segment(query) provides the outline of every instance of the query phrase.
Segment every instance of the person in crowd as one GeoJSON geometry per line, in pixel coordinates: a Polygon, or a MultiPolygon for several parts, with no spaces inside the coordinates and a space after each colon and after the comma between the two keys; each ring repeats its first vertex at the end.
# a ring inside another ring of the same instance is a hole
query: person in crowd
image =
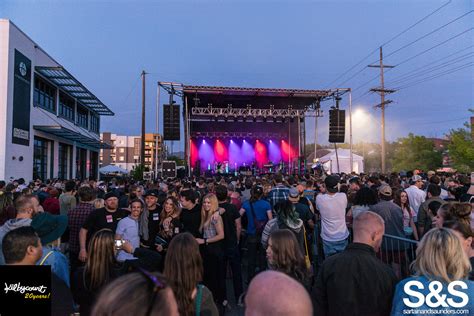
{"type": "Polygon", "coordinates": [[[272,207],[273,211],[274,210],[276,205],[280,202],[283,201],[288,200],[289,194],[289,188],[284,185],[283,182],[283,178],[282,174],[276,174],[274,177],[275,186],[272,189],[268,194],[267,199],[272,207]]]}
{"type": "Polygon", "coordinates": [[[142,268],[152,271],[156,270],[160,263],[161,259],[159,253],[142,248],[133,248],[131,244],[127,241],[122,241],[124,242],[117,246],[114,237],[114,231],[108,228],[104,228],[95,232],[90,241],[89,250],[85,266],[77,269],[71,281],[71,287],[75,301],[80,307],[80,315],[89,315],[93,306],[97,296],[104,286],[111,282],[114,279],[136,268],[142,268]],[[122,249],[132,255],[137,259],[120,262],[116,261],[116,255],[117,251],[122,249]]]}
{"type": "Polygon", "coordinates": [[[249,200],[244,202],[240,211],[241,216],[246,215],[248,220],[247,227],[247,261],[247,284],[249,284],[252,278],[255,276],[256,270],[261,271],[265,269],[264,251],[262,247],[261,240],[263,229],[268,221],[272,218],[272,211],[270,203],[262,198],[264,193],[262,186],[254,186],[251,191],[251,196],[249,200]]]}
{"type": "Polygon", "coordinates": [[[189,233],[183,233],[176,236],[170,243],[164,265],[164,274],[168,280],[170,285],[174,292],[178,306],[179,314],[183,316],[199,315],[218,316],[219,314],[211,291],[205,285],[201,284],[203,277],[203,265],[201,256],[199,250],[199,246],[194,237],[189,233]]]}
{"type": "Polygon", "coordinates": [[[224,266],[224,246],[223,241],[225,236],[222,218],[219,212],[218,200],[214,194],[210,193],[203,198],[199,231],[203,238],[196,238],[201,250],[203,259],[204,273],[203,277],[204,283],[213,293],[216,301],[220,307],[226,305],[225,299],[226,291],[225,283],[226,269],[224,266]]]}
{"type": "Polygon", "coordinates": [[[471,204],[467,203],[452,202],[450,203],[446,203],[441,205],[433,219],[433,226],[439,228],[443,227],[443,223],[446,221],[456,220],[464,223],[470,226],[471,224],[471,219],[470,219],[472,208],[471,204]]]}
{"type": "Polygon", "coordinates": [[[155,238],[162,243],[157,244],[155,239],[156,248],[161,254],[165,255],[167,249],[172,239],[175,236],[183,231],[183,226],[180,220],[181,209],[180,208],[177,201],[174,197],[170,196],[165,199],[163,206],[163,209],[160,215],[160,220],[158,234],[159,238],[155,238]]]}
{"type": "Polygon", "coordinates": [[[49,197],[48,189],[49,190],[48,186],[45,184],[43,183],[39,185],[39,189],[36,195],[37,195],[38,199],[40,204],[43,205],[44,201],[49,197]]]}
{"type": "Polygon", "coordinates": [[[95,209],[99,209],[105,207],[105,202],[103,198],[96,198],[93,202],[94,207],[95,209]]]}
{"type": "Polygon", "coordinates": [[[466,225],[466,223],[458,221],[452,220],[451,221],[447,221],[443,223],[443,227],[452,229],[461,242],[464,251],[468,257],[470,261],[471,266],[471,270],[469,274],[469,279],[474,282],[474,252],[473,245],[474,233],[470,226],[466,225]]]}
{"type": "Polygon", "coordinates": [[[349,244],[343,252],[330,257],[325,260],[318,274],[312,297],[315,309],[319,315],[389,315],[391,308],[391,303],[397,279],[393,271],[376,257],[376,253],[380,248],[385,230],[384,221],[380,215],[370,211],[363,211],[354,218],[353,229],[354,238],[353,243],[349,244]]]}
{"type": "Polygon", "coordinates": [[[308,316],[313,315],[313,309],[311,300],[305,288],[297,281],[283,273],[275,271],[266,271],[257,275],[250,284],[245,299],[245,303],[246,307],[245,312],[245,316],[282,315],[308,316]]]}
{"type": "Polygon", "coordinates": [[[423,184],[422,177],[418,175],[413,175],[411,179],[411,185],[407,188],[404,190],[408,193],[409,202],[411,206],[414,210],[416,215],[415,214],[414,220],[416,224],[418,220],[417,218],[420,206],[425,201],[426,197],[426,193],[422,190],[423,184]]]}
{"type": "MultiPolygon", "coordinates": [[[[7,265],[34,265],[40,260],[43,255],[43,248],[39,237],[32,226],[23,226],[8,232],[5,236],[1,251],[4,255],[5,261],[7,265]]],[[[73,301],[71,291],[64,281],[60,278],[52,270],[51,277],[51,315],[71,315],[73,311],[73,301]]]]}
{"type": "Polygon", "coordinates": [[[178,306],[172,290],[163,276],[157,273],[151,273],[144,270],[132,273],[119,277],[106,286],[99,296],[92,312],[93,316],[107,316],[111,315],[118,316],[141,315],[174,316],[180,315],[178,311],[178,306]]]}
{"type": "Polygon", "coordinates": [[[69,288],[70,285],[69,262],[67,258],[60,250],[61,237],[67,228],[68,220],[67,216],[63,215],[53,215],[45,212],[37,215],[31,220],[31,227],[33,227],[37,233],[41,241],[43,248],[43,255],[37,263],[39,265],[47,265],[51,266],[51,271],[64,281],[69,288]]]}
{"type": "MultiPolygon", "coordinates": [[[[230,204],[234,205],[237,210],[240,210],[242,204],[240,196],[240,193],[235,190],[235,186],[231,183],[227,184],[228,198],[230,204]]],[[[216,195],[217,193],[217,186],[216,188],[216,195]]]]}
{"type": "Polygon", "coordinates": [[[272,232],[279,229],[288,229],[294,233],[300,247],[302,254],[305,250],[304,239],[304,225],[302,220],[298,216],[298,214],[294,208],[292,203],[288,200],[277,203],[275,207],[277,217],[269,220],[264,229],[262,235],[261,242],[265,250],[267,249],[268,245],[268,240],[272,232]]]}
{"type": "Polygon", "coordinates": [[[343,251],[347,245],[348,241],[349,232],[346,225],[346,209],[348,204],[347,197],[344,193],[337,192],[340,179],[337,175],[328,175],[324,181],[327,192],[326,194],[319,194],[316,198],[316,207],[320,214],[321,218],[321,235],[323,246],[324,255],[327,257],[343,251]]]}
{"type": "Polygon", "coordinates": [[[352,204],[352,205],[348,212],[346,216],[350,222],[361,213],[369,210],[371,205],[375,205],[377,202],[377,196],[374,191],[367,187],[363,187],[356,191],[352,204]]]}
{"type": "MultiPolygon", "coordinates": [[[[0,248],[3,241],[4,236],[9,232],[20,227],[26,226],[30,226],[32,219],[36,214],[34,207],[34,199],[29,195],[25,195],[17,198],[15,202],[15,207],[17,214],[15,218],[7,221],[5,224],[0,227],[0,248]]],[[[3,253],[0,252],[0,266],[5,264],[3,253]]]]}
{"type": "Polygon", "coordinates": [[[242,274],[241,267],[241,259],[239,249],[239,242],[242,228],[241,225],[241,219],[240,214],[235,205],[228,202],[228,189],[223,185],[217,185],[215,189],[218,202],[219,210],[222,219],[224,231],[224,267],[230,266],[232,272],[233,286],[235,301],[237,302],[240,296],[243,292],[242,274]]]}
{"type": "Polygon", "coordinates": [[[436,201],[444,205],[445,201],[440,198],[441,186],[431,183],[427,186],[426,194],[427,198],[420,206],[418,213],[418,228],[419,236],[423,236],[424,233],[430,229],[432,224],[433,218],[429,216],[428,206],[431,202],[436,201]]]}
{"type": "Polygon", "coordinates": [[[305,186],[302,196],[306,198],[313,203],[314,203],[315,196],[316,192],[313,180],[307,180],[305,184],[305,186]]]}
{"type": "Polygon", "coordinates": [[[124,209],[118,209],[118,196],[112,192],[108,192],[104,197],[105,204],[104,208],[94,210],[87,218],[82,227],[79,234],[80,250],[78,259],[85,263],[88,254],[86,246],[87,242],[95,232],[105,228],[109,229],[114,232],[116,230],[118,222],[122,219],[128,216],[129,212],[124,209]]]}
{"type": "Polygon", "coordinates": [[[47,212],[54,215],[59,215],[60,213],[60,205],[58,197],[59,197],[59,192],[56,188],[51,188],[48,192],[49,196],[45,199],[42,205],[45,212],[47,212]]]}
{"type": "Polygon", "coordinates": [[[184,231],[190,232],[195,238],[201,237],[200,226],[201,228],[201,206],[198,202],[199,194],[195,191],[190,189],[182,191],[180,199],[182,209],[180,217],[181,223],[182,221],[184,231]]]}
{"type": "Polygon", "coordinates": [[[280,229],[271,233],[266,251],[269,268],[286,274],[299,282],[309,291],[310,285],[309,271],[306,265],[304,256],[300,249],[299,245],[294,234],[289,229],[280,229]]]}
{"type": "Polygon", "coordinates": [[[244,183],[244,188],[241,192],[241,200],[242,204],[251,199],[251,192],[253,185],[253,183],[251,179],[249,178],[247,178],[244,183]]]}
{"type": "Polygon", "coordinates": [[[307,230],[312,230],[314,227],[314,217],[310,207],[311,202],[307,198],[302,198],[298,189],[293,187],[289,191],[289,196],[288,200],[292,203],[299,217],[303,222],[307,230]]]}
{"type": "MultiPolygon", "coordinates": [[[[136,199],[131,201],[130,206],[130,215],[122,219],[118,222],[117,227],[115,234],[115,240],[126,240],[130,243],[133,248],[137,248],[140,246],[139,225],[139,219],[144,207],[143,203],[140,199],[136,199]]],[[[121,261],[137,259],[133,255],[129,253],[122,249],[119,249],[117,256],[117,260],[121,262],[121,261]]]]}
{"type": "Polygon", "coordinates": [[[441,180],[439,176],[435,175],[434,175],[428,179],[429,183],[432,184],[439,186],[441,188],[439,196],[442,200],[445,200],[447,197],[448,199],[448,191],[441,187],[441,180]]]}
{"type": "Polygon", "coordinates": [[[354,176],[350,178],[348,182],[349,184],[349,190],[348,199],[350,204],[353,205],[357,192],[362,188],[362,185],[359,177],[355,176],[354,176]]]}
{"type": "Polygon", "coordinates": [[[137,193],[137,186],[135,185],[131,185],[126,187],[125,188],[124,195],[122,195],[119,199],[119,208],[127,208],[130,206],[130,202],[138,198],[137,197],[136,191],[137,193]]]}
{"type": "MultiPolygon", "coordinates": [[[[398,205],[393,202],[392,196],[393,192],[389,185],[383,185],[379,187],[378,192],[380,201],[376,204],[370,207],[370,211],[378,214],[383,218],[385,225],[385,234],[401,238],[405,238],[405,235],[403,227],[403,215],[402,210],[398,205]]],[[[403,243],[386,243],[381,251],[378,255],[389,264],[391,264],[396,273],[397,277],[400,278],[402,272],[401,265],[405,259],[405,251],[406,245],[403,243]]]]}
{"type": "MultiPolygon", "coordinates": [[[[394,203],[398,205],[401,209],[403,213],[403,227],[406,238],[412,238],[418,241],[419,237],[413,218],[415,215],[414,209],[410,206],[408,197],[407,193],[403,190],[397,190],[394,194],[394,203]]],[[[420,223],[421,216],[419,216],[419,222],[420,223]]],[[[420,211],[419,215],[421,214],[421,207],[420,211]]]]}
{"type": "Polygon", "coordinates": [[[79,188],[77,192],[79,197],[79,204],[74,208],[68,212],[69,243],[69,258],[71,266],[71,272],[74,272],[78,266],[80,266],[84,263],[78,259],[80,250],[79,234],[81,229],[88,217],[94,210],[95,208],[93,204],[96,194],[94,190],[88,186],[84,186],[79,188]]]}
{"type": "Polygon", "coordinates": [[[148,191],[145,195],[145,207],[140,217],[140,230],[141,242],[142,246],[151,249],[155,249],[155,240],[158,233],[159,228],[160,216],[161,209],[158,203],[160,193],[157,189],[153,189],[148,191]]]}
{"type": "Polygon", "coordinates": [[[76,206],[76,199],[75,195],[76,191],[76,185],[74,181],[67,181],[65,184],[65,192],[63,193],[59,196],[60,212],[61,215],[68,215],[69,211],[75,208],[76,206]]]}
{"type": "MultiPolygon", "coordinates": [[[[466,304],[463,308],[469,311],[474,311],[474,301],[469,299],[472,295],[472,290],[474,287],[474,282],[467,279],[471,266],[468,258],[459,239],[451,229],[443,228],[435,228],[427,232],[422,239],[416,251],[416,258],[412,265],[414,276],[405,279],[397,284],[393,300],[392,315],[403,315],[405,310],[410,310],[414,313],[419,310],[436,309],[436,307],[429,306],[426,300],[417,307],[410,307],[405,304],[405,299],[413,301],[413,298],[404,289],[406,284],[411,281],[421,282],[422,286],[417,287],[416,291],[425,297],[429,297],[432,291],[431,281],[436,281],[441,282],[441,286],[437,288],[437,297],[452,297],[448,291],[448,286],[451,282],[461,280],[468,286],[464,288],[456,286],[456,291],[464,293],[464,296],[468,298],[466,304]]],[[[458,309],[448,304],[438,307],[439,310],[456,312],[458,309]]]]}
{"type": "Polygon", "coordinates": [[[11,219],[15,218],[15,209],[13,199],[13,195],[11,191],[12,189],[9,188],[8,185],[4,185],[0,190],[0,225],[2,225],[7,221],[11,219]]]}

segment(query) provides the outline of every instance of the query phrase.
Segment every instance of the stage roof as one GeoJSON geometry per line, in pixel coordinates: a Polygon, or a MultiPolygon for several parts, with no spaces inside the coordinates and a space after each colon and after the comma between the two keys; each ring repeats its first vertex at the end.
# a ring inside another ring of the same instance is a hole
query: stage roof
{"type": "Polygon", "coordinates": [[[287,98],[291,97],[300,98],[314,98],[316,99],[328,97],[333,94],[331,90],[316,90],[294,89],[266,88],[229,87],[206,86],[184,85],[182,90],[186,94],[199,94],[197,95],[206,94],[218,95],[235,96],[248,96],[279,97],[287,98]]]}

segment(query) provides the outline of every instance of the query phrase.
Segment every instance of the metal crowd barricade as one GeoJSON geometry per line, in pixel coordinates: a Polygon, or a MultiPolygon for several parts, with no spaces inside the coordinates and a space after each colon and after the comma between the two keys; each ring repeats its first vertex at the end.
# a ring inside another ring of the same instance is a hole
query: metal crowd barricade
{"type": "Polygon", "coordinates": [[[397,277],[402,278],[408,277],[411,273],[410,268],[410,264],[415,260],[416,256],[416,250],[418,242],[414,240],[391,235],[385,234],[382,242],[380,251],[377,253],[377,257],[382,261],[392,267],[397,277]]]}

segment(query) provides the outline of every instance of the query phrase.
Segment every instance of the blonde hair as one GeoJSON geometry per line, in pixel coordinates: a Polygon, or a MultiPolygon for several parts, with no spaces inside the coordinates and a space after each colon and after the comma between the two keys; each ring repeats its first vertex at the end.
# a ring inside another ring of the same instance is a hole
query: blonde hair
{"type": "Polygon", "coordinates": [[[203,204],[201,210],[201,222],[199,230],[202,233],[204,227],[207,227],[209,224],[213,214],[217,211],[219,207],[218,200],[215,194],[208,194],[202,199],[203,204]],[[204,206],[204,200],[209,199],[211,206],[211,208],[209,212],[205,211],[204,206]]]}
{"type": "Polygon", "coordinates": [[[466,278],[471,268],[469,260],[463,249],[460,241],[452,230],[445,228],[433,228],[422,239],[416,252],[417,256],[411,267],[415,272],[416,276],[424,276],[430,279],[434,279],[448,283],[460,279],[466,278]]]}
{"type": "Polygon", "coordinates": [[[102,208],[105,206],[105,202],[104,199],[100,198],[96,198],[98,199],[95,199],[93,203],[95,208],[97,209],[102,208]]]}

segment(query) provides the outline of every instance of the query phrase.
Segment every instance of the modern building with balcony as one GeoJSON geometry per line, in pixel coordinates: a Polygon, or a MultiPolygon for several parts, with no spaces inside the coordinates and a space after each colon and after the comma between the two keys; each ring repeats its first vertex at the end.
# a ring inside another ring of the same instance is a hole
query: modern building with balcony
{"type": "Polygon", "coordinates": [[[6,19],[0,19],[0,179],[24,178],[25,180],[70,179],[98,178],[99,150],[108,146],[100,141],[100,116],[115,114],[97,98],[93,93],[11,21],[6,19]]]}

